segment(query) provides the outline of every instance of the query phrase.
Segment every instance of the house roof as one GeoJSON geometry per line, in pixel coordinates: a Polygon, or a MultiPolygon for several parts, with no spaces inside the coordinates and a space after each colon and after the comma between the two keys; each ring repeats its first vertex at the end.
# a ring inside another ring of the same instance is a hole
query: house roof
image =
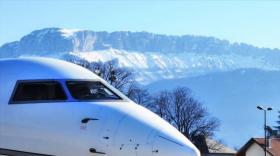
{"type": "Polygon", "coordinates": [[[207,138],[206,141],[208,147],[209,153],[217,154],[221,153],[219,154],[235,154],[236,152],[236,151],[219,142],[209,138],[207,138]]]}
{"type": "MultiPolygon", "coordinates": [[[[280,156],[280,138],[272,138],[271,141],[271,148],[267,148],[268,151],[274,156],[280,156]]],[[[255,138],[256,142],[257,142],[261,145],[264,145],[264,139],[262,138],[255,138]]]]}
{"type": "Polygon", "coordinates": [[[205,138],[205,136],[200,136],[197,138],[197,142],[195,144],[202,154],[222,154],[236,154],[236,151],[230,148],[225,145],[220,141],[217,141],[212,138],[205,138]]]}
{"type": "MultiPolygon", "coordinates": [[[[245,156],[245,154],[248,148],[254,143],[258,144],[261,148],[264,148],[264,138],[252,138],[238,151],[237,156],[245,156]]],[[[270,147],[272,148],[267,148],[268,153],[269,153],[273,156],[280,156],[280,138],[272,138],[270,143],[271,143],[270,147]]]]}

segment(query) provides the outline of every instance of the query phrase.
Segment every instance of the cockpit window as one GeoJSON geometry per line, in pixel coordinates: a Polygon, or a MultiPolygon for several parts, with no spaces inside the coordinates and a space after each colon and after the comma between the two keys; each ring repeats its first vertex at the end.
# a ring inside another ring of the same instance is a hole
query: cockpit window
{"type": "Polygon", "coordinates": [[[67,81],[66,84],[71,94],[75,99],[80,100],[121,100],[121,98],[107,87],[100,82],[96,81],[67,81]]]}
{"type": "Polygon", "coordinates": [[[60,83],[55,81],[42,81],[34,82],[24,81],[22,82],[18,82],[17,86],[16,87],[14,95],[12,99],[12,102],[24,102],[46,102],[55,101],[66,100],[67,98],[62,87],[60,83]]]}

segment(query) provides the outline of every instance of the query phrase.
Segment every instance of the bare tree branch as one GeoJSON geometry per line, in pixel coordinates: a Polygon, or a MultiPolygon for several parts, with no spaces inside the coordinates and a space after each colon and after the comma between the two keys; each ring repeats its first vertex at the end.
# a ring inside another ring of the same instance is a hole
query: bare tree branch
{"type": "Polygon", "coordinates": [[[177,88],[170,92],[168,91],[160,92],[158,96],[155,97],[154,102],[155,108],[154,112],[169,122],[173,125],[188,138],[193,142],[197,142],[198,137],[204,136],[205,138],[213,136],[215,131],[218,129],[220,122],[215,118],[210,116],[206,108],[203,107],[201,103],[196,100],[192,97],[191,92],[188,88],[177,88]]]}

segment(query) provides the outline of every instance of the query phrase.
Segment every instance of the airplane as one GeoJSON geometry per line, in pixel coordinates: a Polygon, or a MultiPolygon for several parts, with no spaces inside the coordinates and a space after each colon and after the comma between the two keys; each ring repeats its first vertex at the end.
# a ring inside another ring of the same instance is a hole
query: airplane
{"type": "Polygon", "coordinates": [[[24,57],[20,58],[0,59],[0,155],[17,156],[200,156],[198,149],[182,134],[174,127],[151,111],[135,103],[94,73],[80,66],[64,61],[52,58],[36,57],[24,57]]]}

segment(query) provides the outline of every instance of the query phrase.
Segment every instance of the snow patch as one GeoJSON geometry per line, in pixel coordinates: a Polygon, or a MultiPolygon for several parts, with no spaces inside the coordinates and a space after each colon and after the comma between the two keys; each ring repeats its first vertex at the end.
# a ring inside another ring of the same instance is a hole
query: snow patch
{"type": "Polygon", "coordinates": [[[107,50],[84,52],[72,52],[69,54],[78,58],[86,60],[90,62],[106,62],[112,60],[118,60],[119,66],[131,69],[134,71],[136,79],[141,83],[148,84],[158,80],[165,79],[170,79],[188,77],[207,74],[207,73],[221,71],[229,71],[238,69],[243,68],[253,68],[271,71],[276,70],[280,71],[280,64],[278,65],[272,64],[263,59],[259,57],[246,56],[242,56],[237,54],[228,54],[212,55],[206,54],[186,53],[165,53],[143,52],[137,52],[112,49],[107,50]]]}
{"type": "Polygon", "coordinates": [[[74,33],[79,32],[77,31],[81,31],[81,29],[59,29],[59,31],[63,34],[61,35],[67,38],[68,38],[74,35],[74,33]]]}

